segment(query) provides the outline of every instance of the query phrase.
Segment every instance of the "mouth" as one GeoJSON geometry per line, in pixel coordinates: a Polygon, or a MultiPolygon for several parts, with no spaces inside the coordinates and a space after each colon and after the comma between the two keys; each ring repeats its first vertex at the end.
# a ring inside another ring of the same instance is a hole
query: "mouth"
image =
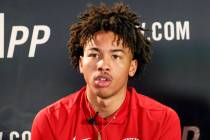
{"type": "Polygon", "coordinates": [[[98,75],[100,76],[96,76],[94,79],[94,84],[98,87],[103,88],[108,87],[111,83],[112,79],[111,76],[105,75],[98,75]]]}

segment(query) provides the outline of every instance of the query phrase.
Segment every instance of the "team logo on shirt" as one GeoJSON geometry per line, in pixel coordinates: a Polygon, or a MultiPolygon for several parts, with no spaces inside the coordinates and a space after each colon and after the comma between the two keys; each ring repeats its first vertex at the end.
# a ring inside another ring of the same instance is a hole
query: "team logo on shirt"
{"type": "Polygon", "coordinates": [[[138,138],[125,138],[122,140],[141,140],[138,138]]]}
{"type": "MultiPolygon", "coordinates": [[[[91,140],[91,138],[83,138],[85,139],[81,139],[84,140],[91,140]]],[[[73,140],[76,140],[76,136],[74,136],[73,140]]]]}
{"type": "MultiPolygon", "coordinates": [[[[138,138],[123,138],[125,139],[121,139],[124,140],[141,140],[138,138]]],[[[85,139],[81,139],[84,140],[91,140],[91,138],[83,138],[85,139]]],[[[76,140],[76,136],[72,139],[75,140],[76,140]]]]}

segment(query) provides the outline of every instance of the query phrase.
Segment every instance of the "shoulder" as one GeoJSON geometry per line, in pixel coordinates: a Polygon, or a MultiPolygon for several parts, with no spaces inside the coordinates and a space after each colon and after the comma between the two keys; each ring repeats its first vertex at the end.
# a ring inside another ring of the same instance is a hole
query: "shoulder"
{"type": "Polygon", "coordinates": [[[181,140],[181,133],[180,120],[176,111],[169,107],[149,97],[148,97],[136,92],[134,88],[133,87],[130,91],[131,95],[131,101],[133,112],[137,112],[139,118],[140,117],[141,118],[141,122],[144,122],[142,127],[146,129],[149,128],[149,131],[147,132],[153,132],[157,133],[160,137],[161,140],[169,140],[167,139],[174,140],[181,140]]]}
{"type": "Polygon", "coordinates": [[[64,127],[66,124],[71,124],[72,121],[73,122],[73,119],[70,120],[69,118],[73,118],[75,113],[79,111],[81,100],[83,96],[82,96],[84,92],[85,88],[83,88],[78,91],[67,96],[62,98],[48,106],[40,110],[35,117],[32,124],[31,133],[32,140],[39,139],[57,139],[54,137],[57,137],[59,132],[63,131],[64,127]],[[69,123],[66,122],[70,121],[69,123]]]}
{"type": "Polygon", "coordinates": [[[145,131],[149,130],[148,131],[148,135],[154,132],[161,140],[169,140],[167,139],[174,140],[181,140],[181,132],[180,121],[177,113],[172,108],[165,105],[149,97],[148,97],[136,92],[137,91],[133,88],[129,89],[129,90],[131,94],[131,100],[132,108],[133,112],[137,113],[138,118],[142,118],[140,119],[141,121],[139,122],[144,122],[143,124],[141,123],[143,129],[147,129],[145,131]]]}
{"type": "Polygon", "coordinates": [[[52,119],[54,119],[58,120],[65,117],[66,116],[70,114],[70,112],[76,108],[78,108],[80,107],[80,103],[82,95],[85,89],[83,88],[78,91],[70,94],[65,97],[62,98],[51,104],[44,108],[39,111],[35,117],[34,121],[39,121],[45,120],[47,119],[48,121],[52,119]]]}
{"type": "Polygon", "coordinates": [[[165,120],[169,119],[176,120],[178,121],[179,119],[178,115],[175,110],[168,106],[161,103],[160,102],[149,97],[141,94],[142,93],[137,93],[135,89],[133,88],[130,89],[132,96],[131,94],[132,101],[131,101],[134,108],[141,110],[142,113],[150,117],[150,119],[159,120],[165,120]]]}

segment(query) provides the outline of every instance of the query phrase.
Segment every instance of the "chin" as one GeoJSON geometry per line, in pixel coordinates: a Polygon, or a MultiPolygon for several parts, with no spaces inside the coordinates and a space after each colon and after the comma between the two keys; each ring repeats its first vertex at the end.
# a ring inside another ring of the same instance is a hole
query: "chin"
{"type": "Polygon", "coordinates": [[[112,96],[113,91],[112,91],[110,86],[108,87],[98,87],[94,85],[93,85],[91,89],[92,89],[92,93],[93,93],[97,96],[104,99],[108,98],[112,96]]]}
{"type": "Polygon", "coordinates": [[[97,91],[96,94],[97,96],[103,99],[106,99],[114,95],[109,93],[111,92],[109,90],[109,92],[104,90],[102,91],[97,91]]]}
{"type": "Polygon", "coordinates": [[[98,94],[97,97],[100,97],[102,99],[107,99],[112,96],[110,95],[98,94]]]}

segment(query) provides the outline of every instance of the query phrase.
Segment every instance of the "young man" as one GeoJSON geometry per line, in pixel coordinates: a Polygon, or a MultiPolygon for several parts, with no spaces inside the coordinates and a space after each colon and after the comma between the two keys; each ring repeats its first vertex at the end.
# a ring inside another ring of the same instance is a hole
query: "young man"
{"type": "Polygon", "coordinates": [[[70,29],[71,33],[68,45],[71,61],[74,67],[79,69],[84,76],[87,85],[78,91],[63,98],[40,111],[35,118],[33,122],[31,140],[181,140],[180,126],[180,122],[178,117],[174,110],[150,98],[137,93],[135,89],[127,86],[128,79],[135,77],[142,72],[145,65],[149,63],[150,59],[150,43],[142,34],[138,16],[130,10],[127,6],[122,3],[117,3],[111,8],[103,4],[99,6],[91,6],[82,14],[78,23],[72,25],[70,29]]]}

